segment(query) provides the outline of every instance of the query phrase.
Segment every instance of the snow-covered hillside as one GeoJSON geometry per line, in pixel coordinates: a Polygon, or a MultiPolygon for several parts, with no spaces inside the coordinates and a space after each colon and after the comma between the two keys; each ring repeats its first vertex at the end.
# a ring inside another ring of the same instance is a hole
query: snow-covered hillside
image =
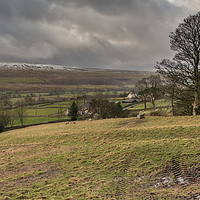
{"type": "Polygon", "coordinates": [[[86,68],[71,66],[58,65],[48,64],[36,64],[24,63],[4,62],[0,62],[0,71],[1,69],[14,70],[24,70],[43,71],[49,71],[56,70],[60,71],[60,70],[64,71],[79,72],[112,72],[122,74],[120,73],[127,74],[125,73],[130,74],[130,73],[137,74],[137,76],[148,76],[153,74],[155,72],[142,71],[124,70],[110,69],[92,68],[86,68]]]}
{"type": "Polygon", "coordinates": [[[70,71],[77,70],[83,70],[83,68],[76,67],[72,66],[63,66],[59,65],[43,64],[35,64],[21,63],[5,62],[0,62],[0,69],[11,69],[28,70],[66,70],[70,71]]]}

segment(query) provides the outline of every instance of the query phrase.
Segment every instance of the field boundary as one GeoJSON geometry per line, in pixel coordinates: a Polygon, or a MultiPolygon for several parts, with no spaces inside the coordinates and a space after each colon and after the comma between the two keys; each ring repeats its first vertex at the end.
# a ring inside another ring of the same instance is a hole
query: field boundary
{"type": "Polygon", "coordinates": [[[50,124],[64,122],[68,121],[70,120],[64,119],[62,120],[50,121],[38,123],[26,125],[21,126],[17,126],[9,127],[4,129],[3,132],[12,130],[24,128],[34,126],[46,124],[50,124]]]}

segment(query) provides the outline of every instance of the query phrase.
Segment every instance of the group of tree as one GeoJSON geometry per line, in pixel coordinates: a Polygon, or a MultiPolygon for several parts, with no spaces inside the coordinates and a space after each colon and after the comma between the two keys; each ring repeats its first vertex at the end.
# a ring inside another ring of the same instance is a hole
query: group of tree
{"type": "Polygon", "coordinates": [[[171,49],[176,52],[172,60],[168,59],[164,59],[156,65],[157,72],[161,75],[164,80],[165,84],[166,94],[171,98],[174,108],[174,101],[175,103],[175,108],[178,108],[178,114],[188,114],[199,115],[200,89],[200,75],[199,70],[200,48],[200,11],[196,15],[191,15],[184,19],[183,23],[179,24],[175,31],[170,34],[170,39],[171,49]]]}
{"type": "Polygon", "coordinates": [[[25,125],[24,124],[26,108],[26,105],[24,100],[18,100],[15,104],[15,109],[10,109],[12,104],[11,103],[9,96],[5,94],[1,94],[3,95],[0,95],[0,132],[1,132],[6,128],[9,126],[13,126],[14,122],[17,120],[19,121],[21,126],[25,125]]]}
{"type": "MultiPolygon", "coordinates": [[[[122,106],[121,106],[120,102],[115,103],[115,102],[110,101],[100,96],[97,96],[90,100],[87,114],[88,114],[87,116],[92,118],[95,117],[98,119],[102,119],[120,117],[124,117],[127,115],[127,111],[123,110],[122,106]]],[[[76,121],[78,119],[79,111],[78,105],[74,101],[70,107],[69,116],[72,121],[76,121]]]]}
{"type": "Polygon", "coordinates": [[[161,79],[159,75],[151,75],[150,77],[144,78],[137,83],[136,87],[134,92],[138,99],[139,99],[144,102],[144,109],[148,108],[147,107],[147,101],[149,101],[152,103],[154,110],[155,108],[155,101],[162,96],[163,92],[163,88],[161,79]]]}
{"type": "Polygon", "coordinates": [[[199,70],[200,52],[200,12],[196,13],[198,14],[188,16],[183,22],[178,25],[174,32],[169,35],[170,39],[170,46],[172,51],[176,52],[172,60],[168,59],[164,59],[157,63],[155,67],[157,71],[157,75],[155,75],[145,78],[138,82],[136,89],[137,96],[144,102],[144,108],[146,108],[146,102],[150,101],[155,109],[155,100],[163,95],[171,100],[171,103],[173,115],[196,115],[200,114],[200,74],[199,70]]]}
{"type": "Polygon", "coordinates": [[[100,97],[96,97],[92,99],[89,104],[89,113],[90,111],[92,118],[95,115],[97,115],[97,117],[102,119],[118,117],[123,117],[125,115],[125,111],[123,111],[123,109],[120,103],[121,102],[118,102],[116,103],[100,97]]]}

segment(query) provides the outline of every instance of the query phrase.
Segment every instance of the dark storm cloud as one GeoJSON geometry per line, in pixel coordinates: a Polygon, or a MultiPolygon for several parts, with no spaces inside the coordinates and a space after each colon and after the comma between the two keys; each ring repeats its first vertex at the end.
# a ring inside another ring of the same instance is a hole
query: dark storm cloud
{"type": "Polygon", "coordinates": [[[4,20],[7,20],[11,18],[12,16],[12,12],[11,5],[9,1],[0,1],[0,18],[4,20]]]}
{"type": "MultiPolygon", "coordinates": [[[[89,7],[100,13],[108,15],[113,15],[120,14],[118,13],[124,14],[130,11],[134,11],[138,6],[138,1],[128,0],[122,0],[124,1],[118,0],[104,0],[100,1],[88,0],[70,0],[66,1],[62,0],[58,0],[58,2],[65,4],[70,4],[79,7],[89,7]]],[[[143,0],[141,0],[142,3],[143,0]]]]}
{"type": "Polygon", "coordinates": [[[0,3],[0,50],[1,61],[13,61],[73,65],[83,67],[94,67],[126,69],[142,69],[140,70],[152,69],[155,63],[164,57],[168,57],[172,54],[169,49],[169,40],[168,36],[176,27],[189,13],[194,14],[196,10],[192,10],[188,5],[196,4],[196,0],[175,0],[103,0],[99,1],[95,0],[2,0],[0,3]]]}
{"type": "Polygon", "coordinates": [[[33,21],[37,20],[41,20],[46,17],[46,16],[50,14],[49,11],[49,6],[47,2],[42,0],[13,0],[13,11],[16,15],[16,17],[20,17],[26,20],[30,20],[33,21]]]}

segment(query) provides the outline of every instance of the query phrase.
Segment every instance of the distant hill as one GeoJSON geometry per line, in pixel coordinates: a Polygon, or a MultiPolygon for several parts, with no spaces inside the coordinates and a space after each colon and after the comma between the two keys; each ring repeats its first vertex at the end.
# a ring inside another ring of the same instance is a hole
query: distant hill
{"type": "Polygon", "coordinates": [[[0,69],[10,69],[15,70],[13,69],[18,70],[61,70],[74,71],[72,70],[81,71],[85,69],[83,68],[82,68],[71,66],[54,65],[50,64],[38,64],[22,63],[5,62],[0,62],[0,69]]]}
{"type": "Polygon", "coordinates": [[[134,85],[136,82],[144,77],[147,77],[155,73],[147,71],[115,70],[107,69],[87,68],[83,68],[70,66],[53,65],[41,64],[13,63],[0,63],[0,90],[3,91],[21,90],[26,91],[43,91],[50,88],[59,87],[65,88],[71,86],[81,86],[85,85],[96,86],[105,86],[125,87],[128,85],[134,85]]]}

